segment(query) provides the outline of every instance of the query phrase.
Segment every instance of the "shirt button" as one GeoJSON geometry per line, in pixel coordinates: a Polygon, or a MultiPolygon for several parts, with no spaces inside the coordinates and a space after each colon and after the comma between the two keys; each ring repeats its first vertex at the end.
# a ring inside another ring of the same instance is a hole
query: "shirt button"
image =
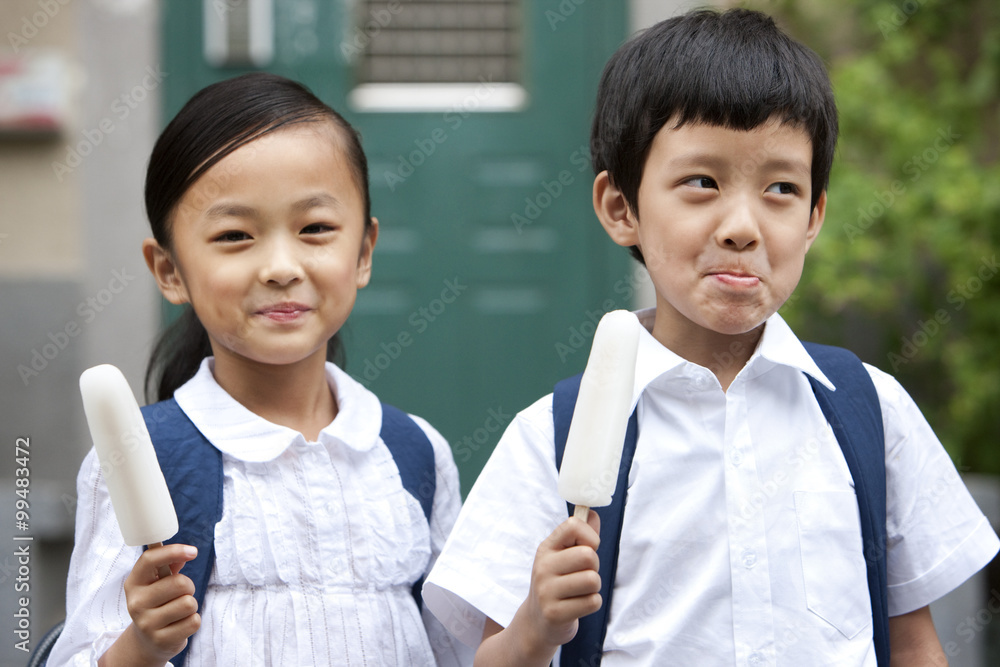
{"type": "Polygon", "coordinates": [[[734,448],[730,450],[729,458],[730,462],[733,467],[739,467],[743,461],[743,457],[741,453],[738,449],[734,448]]]}
{"type": "MultiPolygon", "coordinates": [[[[741,562],[745,568],[750,569],[754,567],[757,563],[757,557],[756,552],[752,549],[747,549],[742,552],[741,557],[741,562]]],[[[753,655],[759,655],[758,653],[753,655]]]]}
{"type": "Polygon", "coordinates": [[[747,660],[748,664],[752,667],[759,667],[765,664],[765,658],[760,652],[754,652],[749,655],[747,660]]]}

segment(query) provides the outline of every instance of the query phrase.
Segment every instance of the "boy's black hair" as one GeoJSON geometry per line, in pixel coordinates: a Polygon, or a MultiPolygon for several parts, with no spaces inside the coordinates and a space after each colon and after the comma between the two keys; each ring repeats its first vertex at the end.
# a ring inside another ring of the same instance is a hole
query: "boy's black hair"
{"type": "MultiPolygon", "coordinates": [[[[757,11],[734,9],[721,13],[711,10],[698,10],[660,22],[629,40],[610,58],[601,77],[591,135],[591,153],[595,174],[607,170],[612,183],[621,191],[632,210],[638,214],[638,190],[653,138],[670,119],[677,117],[676,128],[688,123],[705,123],[737,130],[752,130],[774,117],[803,128],[811,138],[813,152],[811,206],[815,206],[829,180],[838,130],[836,106],[827,72],[818,55],[780,30],[771,17],[757,11]]],[[[636,260],[644,261],[637,247],[629,248],[636,260]]]]}
{"type": "MultiPolygon", "coordinates": [[[[274,74],[254,72],[212,84],[197,92],[163,130],[152,150],[145,181],[145,206],[154,238],[166,250],[172,250],[171,224],[176,210],[186,192],[213,166],[239,148],[269,133],[300,123],[324,122],[333,124],[341,141],[339,147],[346,159],[361,195],[366,229],[371,223],[367,161],[357,132],[346,120],[302,84],[274,74]]],[[[155,385],[155,400],[165,400],[173,396],[174,391],[195,374],[204,358],[212,354],[209,336],[189,304],[183,312],[159,339],[151,354],[146,373],[146,390],[155,385]]],[[[335,335],[327,343],[327,360],[338,361],[343,357],[339,338],[335,335]]]]}

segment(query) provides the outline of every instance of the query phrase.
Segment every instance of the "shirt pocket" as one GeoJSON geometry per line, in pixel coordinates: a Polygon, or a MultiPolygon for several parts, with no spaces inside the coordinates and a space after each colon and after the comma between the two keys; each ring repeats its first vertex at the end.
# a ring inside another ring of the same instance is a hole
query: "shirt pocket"
{"type": "Polygon", "coordinates": [[[799,491],[794,493],[795,506],[806,603],[809,610],[835,628],[848,639],[853,639],[871,623],[871,603],[868,590],[866,564],[864,558],[858,505],[855,493],[848,491],[814,492],[799,491]]]}

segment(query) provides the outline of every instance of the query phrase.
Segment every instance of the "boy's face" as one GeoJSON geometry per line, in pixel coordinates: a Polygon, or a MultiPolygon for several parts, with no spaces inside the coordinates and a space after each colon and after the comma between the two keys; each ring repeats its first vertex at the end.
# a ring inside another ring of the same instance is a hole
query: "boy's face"
{"type": "Polygon", "coordinates": [[[675,130],[673,119],[655,135],[638,190],[637,214],[604,175],[595,181],[595,208],[609,234],[619,245],[637,245],[644,256],[657,296],[656,330],[670,339],[696,341],[713,332],[725,335],[744,334],[758,327],[788,299],[800,279],[805,255],[820,230],[825,212],[826,193],[810,211],[812,146],[809,136],[800,128],[773,120],[749,132],[702,124],[687,124],[675,130]]]}

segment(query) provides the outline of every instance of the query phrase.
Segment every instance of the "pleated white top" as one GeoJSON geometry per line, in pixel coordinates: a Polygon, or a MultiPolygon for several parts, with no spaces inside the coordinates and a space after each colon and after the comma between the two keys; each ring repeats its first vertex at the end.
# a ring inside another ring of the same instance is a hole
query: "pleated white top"
{"type": "MultiPolygon", "coordinates": [[[[471,651],[453,639],[429,613],[418,610],[410,586],[430,570],[456,518],[461,503],[457,472],[447,441],[423,420],[414,418],[433,443],[436,463],[436,489],[430,526],[417,500],[402,487],[396,463],[380,437],[381,405],[377,397],[331,363],[327,365],[328,380],[338,400],[339,414],[313,443],[294,430],[267,422],[235,401],[213,380],[211,359],[206,359],[197,375],[174,394],[179,405],[201,432],[223,453],[223,516],[215,531],[216,558],[202,610],[202,628],[192,637],[187,666],[229,665],[471,665],[471,651]]],[[[52,665],[93,665],[130,623],[122,584],[142,551],[123,544],[94,450],[89,451],[79,473],[76,538],[67,587],[67,623],[48,663],[52,665]]]]}

